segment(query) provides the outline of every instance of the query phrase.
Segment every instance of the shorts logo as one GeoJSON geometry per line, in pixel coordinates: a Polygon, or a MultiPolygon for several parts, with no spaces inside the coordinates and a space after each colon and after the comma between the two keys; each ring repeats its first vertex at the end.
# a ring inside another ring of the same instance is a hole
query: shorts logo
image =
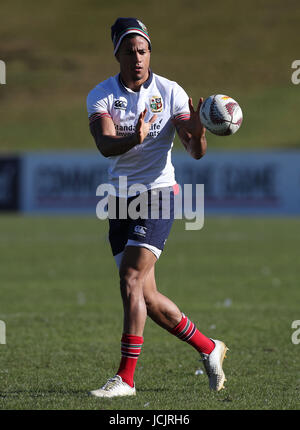
{"type": "Polygon", "coordinates": [[[154,96],[150,98],[150,107],[151,111],[155,113],[160,112],[162,112],[163,108],[162,98],[158,96],[154,96]]]}
{"type": "Polygon", "coordinates": [[[117,109],[126,110],[127,104],[127,100],[125,98],[121,97],[120,98],[115,100],[114,103],[114,109],[117,109]]]}
{"type": "Polygon", "coordinates": [[[134,233],[140,236],[146,237],[144,236],[146,236],[146,232],[147,228],[143,226],[137,225],[136,225],[134,229],[134,233]]]}

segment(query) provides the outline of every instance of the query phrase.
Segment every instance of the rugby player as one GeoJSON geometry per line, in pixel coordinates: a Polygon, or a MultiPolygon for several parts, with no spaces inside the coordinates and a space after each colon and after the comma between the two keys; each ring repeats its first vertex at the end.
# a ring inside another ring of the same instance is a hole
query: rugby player
{"type": "MultiPolygon", "coordinates": [[[[158,291],[155,279],[155,264],[162,252],[174,219],[174,195],[176,188],[174,169],[171,160],[171,151],[176,130],[187,152],[196,160],[204,156],[207,146],[205,130],[198,116],[203,97],[199,99],[198,107],[194,109],[192,100],[178,84],[154,73],[150,68],[151,42],[148,30],[142,22],[135,18],[118,18],[111,28],[111,35],[114,48],[114,55],[120,66],[120,73],[100,83],[89,92],[87,99],[87,106],[91,133],[101,154],[110,159],[109,180],[116,190],[116,201],[120,203],[124,190],[119,189],[120,177],[126,177],[127,189],[134,184],[141,184],[146,187],[147,209],[149,216],[153,197],[159,195],[158,203],[159,217],[155,219],[148,217],[135,219],[129,216],[125,220],[120,216],[109,218],[109,238],[113,255],[119,270],[121,296],[124,310],[120,365],[115,375],[100,388],[90,392],[92,396],[101,397],[130,396],[136,394],[134,375],[137,362],[143,343],[143,334],[147,315],[160,326],[195,348],[201,354],[211,390],[219,391],[224,385],[225,377],[222,366],[227,347],[222,341],[209,338],[199,331],[194,324],[178,307],[174,302],[158,291]],[[167,195],[161,191],[167,191],[169,196],[170,215],[168,219],[164,219],[160,213],[167,195]]],[[[127,205],[137,197],[133,195],[126,199],[127,205]]]]}

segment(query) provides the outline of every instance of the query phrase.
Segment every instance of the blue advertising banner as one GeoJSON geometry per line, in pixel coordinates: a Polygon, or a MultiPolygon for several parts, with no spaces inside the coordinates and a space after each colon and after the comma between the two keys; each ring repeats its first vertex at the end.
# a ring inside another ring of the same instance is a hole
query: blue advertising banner
{"type": "Polygon", "coordinates": [[[0,211],[15,211],[19,209],[19,193],[20,165],[20,161],[18,157],[11,157],[1,157],[0,160],[0,211]]]}
{"type": "MultiPolygon", "coordinates": [[[[300,152],[296,151],[286,152],[282,151],[243,152],[239,151],[209,151],[202,160],[195,160],[185,153],[173,153],[172,160],[175,167],[176,178],[179,185],[190,184],[204,184],[205,214],[233,214],[290,215],[300,214],[300,152]]],[[[46,213],[95,213],[99,198],[95,194],[98,186],[107,182],[108,160],[97,153],[86,152],[64,153],[29,153],[24,155],[22,159],[21,202],[21,210],[25,212],[46,213]]],[[[12,173],[5,173],[6,181],[12,178],[12,173]]],[[[10,165],[6,163],[6,167],[3,171],[10,165]]]]}

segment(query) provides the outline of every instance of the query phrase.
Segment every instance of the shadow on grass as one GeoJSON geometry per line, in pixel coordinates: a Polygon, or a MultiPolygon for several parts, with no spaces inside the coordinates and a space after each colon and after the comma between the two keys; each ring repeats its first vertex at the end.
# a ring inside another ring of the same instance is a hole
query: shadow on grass
{"type": "Polygon", "coordinates": [[[43,391],[25,390],[15,390],[17,391],[5,392],[0,392],[0,399],[13,397],[17,397],[21,395],[27,395],[31,397],[41,397],[52,396],[53,394],[60,395],[80,395],[84,396],[89,397],[88,391],[84,390],[47,390],[43,391]]]}
{"type": "Polygon", "coordinates": [[[140,393],[161,393],[168,392],[170,391],[166,388],[139,388],[138,391],[140,393]]]}

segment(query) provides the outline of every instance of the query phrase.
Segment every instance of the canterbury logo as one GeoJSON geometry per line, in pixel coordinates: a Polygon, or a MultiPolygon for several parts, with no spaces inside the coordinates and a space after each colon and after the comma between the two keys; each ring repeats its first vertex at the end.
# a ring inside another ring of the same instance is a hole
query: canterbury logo
{"type": "Polygon", "coordinates": [[[143,226],[136,225],[134,229],[134,232],[139,235],[142,236],[146,236],[146,232],[147,228],[143,226]]]}
{"type": "Polygon", "coordinates": [[[127,100],[125,99],[118,99],[114,101],[114,107],[115,109],[119,109],[126,110],[127,104],[127,100]]]}

